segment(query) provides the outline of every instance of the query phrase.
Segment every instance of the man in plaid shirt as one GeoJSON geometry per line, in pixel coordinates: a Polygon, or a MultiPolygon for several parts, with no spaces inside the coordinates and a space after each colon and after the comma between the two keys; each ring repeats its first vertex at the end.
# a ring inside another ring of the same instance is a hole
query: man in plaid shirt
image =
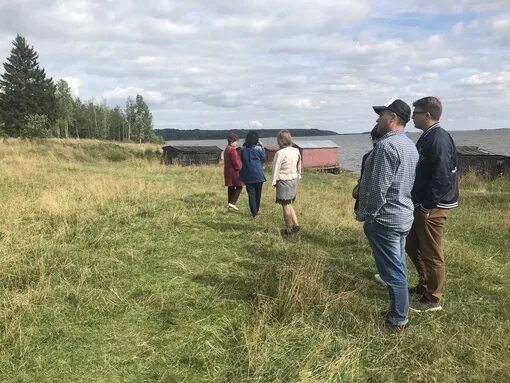
{"type": "Polygon", "coordinates": [[[365,163],[365,168],[359,185],[359,203],[356,213],[356,220],[364,222],[364,231],[370,244],[380,276],[386,282],[390,297],[390,306],[384,325],[386,329],[398,332],[407,326],[409,305],[405,246],[406,236],[412,226],[414,206],[411,197],[418,157],[417,148],[404,132],[404,127],[410,119],[411,109],[405,102],[399,99],[392,99],[382,106],[373,106],[374,111],[379,115],[377,122],[378,130],[381,136],[365,163]]]}

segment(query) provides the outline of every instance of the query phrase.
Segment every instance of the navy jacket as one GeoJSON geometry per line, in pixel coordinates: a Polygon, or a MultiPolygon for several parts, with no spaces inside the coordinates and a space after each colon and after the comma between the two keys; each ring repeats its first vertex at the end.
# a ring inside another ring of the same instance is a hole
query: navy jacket
{"type": "Polygon", "coordinates": [[[450,209],[458,206],[459,191],[458,187],[457,166],[457,155],[455,143],[449,133],[439,126],[439,121],[423,133],[416,144],[419,155],[419,160],[416,171],[416,176],[412,192],[412,201],[423,210],[435,208],[443,208],[450,209]]]}
{"type": "Polygon", "coordinates": [[[241,180],[245,183],[256,183],[265,182],[266,180],[263,170],[263,163],[265,159],[265,150],[260,146],[251,146],[247,145],[241,147],[241,153],[242,167],[240,172],[240,176],[241,180]]]}

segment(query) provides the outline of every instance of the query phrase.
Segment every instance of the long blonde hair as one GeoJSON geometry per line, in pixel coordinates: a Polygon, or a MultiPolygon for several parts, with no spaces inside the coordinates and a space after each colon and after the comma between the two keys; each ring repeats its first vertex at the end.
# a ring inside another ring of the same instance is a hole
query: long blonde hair
{"type": "Polygon", "coordinates": [[[291,135],[289,131],[287,130],[281,130],[278,134],[277,138],[277,142],[279,147],[282,148],[288,147],[293,145],[293,140],[291,135]]]}

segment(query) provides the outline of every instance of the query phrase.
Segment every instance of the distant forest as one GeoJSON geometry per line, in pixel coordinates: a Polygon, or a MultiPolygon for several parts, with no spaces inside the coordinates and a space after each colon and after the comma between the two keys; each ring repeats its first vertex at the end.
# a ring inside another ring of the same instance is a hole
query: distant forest
{"type": "MultiPolygon", "coordinates": [[[[166,141],[182,140],[221,139],[226,139],[230,133],[234,133],[238,134],[240,138],[244,138],[250,129],[217,130],[203,130],[197,129],[191,130],[169,129],[154,129],[155,134],[161,136],[166,141]]],[[[317,136],[338,135],[338,133],[332,131],[316,129],[288,129],[294,137],[317,136]]],[[[261,138],[274,137],[278,134],[281,129],[264,129],[256,130],[261,138]]]]}

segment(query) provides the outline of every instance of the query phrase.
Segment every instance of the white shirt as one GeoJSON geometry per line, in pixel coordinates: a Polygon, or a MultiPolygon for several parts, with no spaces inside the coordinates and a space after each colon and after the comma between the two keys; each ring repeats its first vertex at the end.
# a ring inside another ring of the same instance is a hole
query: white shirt
{"type": "Polygon", "coordinates": [[[273,160],[272,169],[273,174],[273,178],[272,185],[275,186],[278,180],[282,180],[301,179],[301,157],[300,153],[298,149],[293,147],[286,147],[277,151],[273,160]]]}

